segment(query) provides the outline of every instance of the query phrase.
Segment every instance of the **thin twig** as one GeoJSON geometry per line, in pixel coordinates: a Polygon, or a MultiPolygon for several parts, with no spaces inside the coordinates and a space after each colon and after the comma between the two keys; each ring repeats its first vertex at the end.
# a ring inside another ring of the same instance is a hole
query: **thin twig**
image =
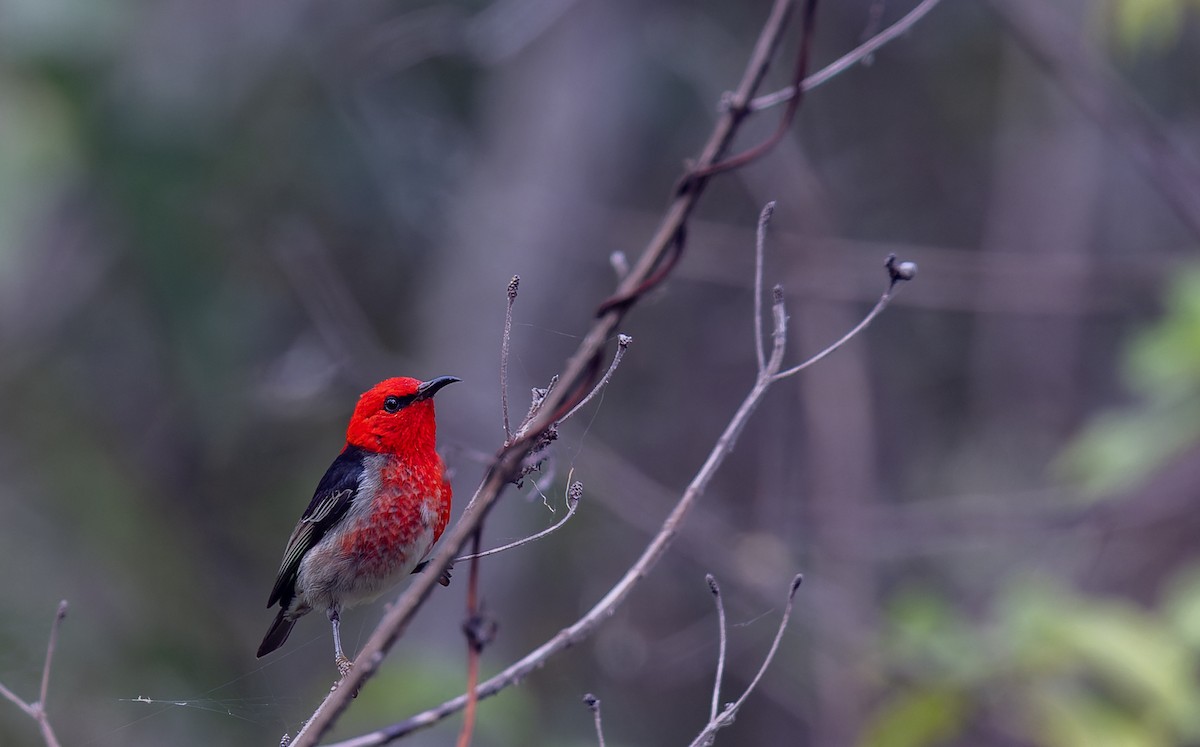
{"type": "Polygon", "coordinates": [[[469,572],[467,599],[467,616],[464,626],[468,648],[468,665],[467,692],[470,696],[466,705],[463,722],[456,747],[469,747],[474,727],[478,699],[475,695],[479,674],[479,661],[483,646],[479,631],[482,624],[478,604],[479,548],[481,531],[477,531],[472,539],[474,552],[469,572]]]}
{"type": "Polygon", "coordinates": [[[35,709],[18,696],[0,682],[0,695],[2,695],[11,702],[32,718],[37,718],[37,713],[35,709]]]}
{"type": "Polygon", "coordinates": [[[618,345],[617,350],[609,367],[600,380],[585,397],[576,404],[559,422],[567,420],[592,399],[605,387],[615,372],[632,341],[632,337],[621,333],[618,337],[618,345]]]}
{"type": "Polygon", "coordinates": [[[46,747],[61,747],[51,727],[46,709],[46,704],[52,660],[56,647],[58,630],[68,610],[68,602],[64,599],[59,604],[52,624],[43,667],[39,700],[31,703],[26,702],[0,682],[0,694],[37,722],[46,747]]]}
{"type": "Polygon", "coordinates": [[[867,327],[887,306],[894,295],[894,290],[899,282],[910,280],[916,275],[917,267],[915,263],[909,262],[896,263],[896,255],[890,254],[884,266],[889,270],[889,282],[886,289],[869,313],[853,328],[833,344],[801,363],[774,376],[776,380],[789,377],[815,364],[837,350],[867,327]]]}
{"type": "MultiPolygon", "coordinates": [[[[786,135],[795,119],[803,96],[803,84],[811,55],[811,49],[815,26],[817,0],[806,0],[803,12],[800,43],[790,87],[794,92],[775,130],[766,140],[746,150],[705,167],[694,170],[686,184],[699,177],[706,177],[745,166],[761,157],[773,149],[786,135]]],[[[740,102],[731,102],[731,106],[741,106],[743,115],[750,113],[749,100],[740,102]]]]}
{"type": "Polygon", "coordinates": [[[484,551],[461,556],[455,559],[455,563],[486,557],[516,548],[540,539],[558,530],[570,520],[576,513],[583,490],[582,482],[576,481],[571,483],[567,491],[566,500],[567,513],[555,524],[534,534],[519,540],[494,548],[484,551]]]}
{"type": "Polygon", "coordinates": [[[786,605],[774,639],[758,671],[738,700],[730,704],[709,722],[689,747],[700,747],[713,744],[717,731],[732,723],[736,716],[737,712],[757,686],[776,655],[793,611],[795,595],[803,580],[802,575],[796,575],[790,586],[786,605]]]}
{"type": "Polygon", "coordinates": [[[765,367],[762,308],[763,298],[763,271],[765,247],[766,230],[775,208],[775,201],[770,201],[763,208],[760,214],[757,226],[755,250],[754,317],[754,333],[757,368],[760,373],[765,367]]]}
{"type": "Polygon", "coordinates": [[[43,711],[46,703],[52,660],[56,647],[59,628],[68,611],[68,603],[65,599],[59,603],[51,629],[43,669],[39,702],[43,711]]]}
{"type": "MultiPolygon", "coordinates": [[[[429,560],[430,574],[420,574],[395,600],[360,651],[344,684],[325,697],[293,742],[293,747],[314,747],[350,703],[350,693],[360,688],[375,672],[441,576],[479,525],[545,432],[556,422],[556,413],[567,412],[589,391],[597,373],[596,363],[624,317],[652,286],[646,282],[657,275],[662,261],[672,253],[675,242],[708,182],[707,177],[694,180],[689,190],[676,190],[659,228],[613,294],[622,300],[599,313],[560,375],[561,384],[550,391],[533,424],[498,453],[460,519],[446,531],[437,550],[429,560]]],[[[734,95],[735,101],[748,102],[756,92],[783,35],[790,12],[796,0],[776,0],[734,95]]],[[[718,161],[728,149],[746,114],[727,111],[721,115],[695,163],[701,168],[718,161]]]]}
{"type": "Polygon", "coordinates": [[[510,345],[512,326],[513,308],[518,292],[520,279],[518,275],[513,275],[507,289],[507,300],[502,341],[500,377],[503,424],[506,444],[510,442],[512,438],[509,413],[508,392],[508,368],[510,356],[510,345]]]}
{"type": "MultiPolygon", "coordinates": [[[[678,529],[733,446],[743,427],[771,385],[778,380],[786,345],[786,328],[787,318],[782,288],[776,284],[772,293],[773,345],[764,369],[759,372],[754,385],[729,422],[705,461],[642,554],[619,581],[587,613],[539,647],[480,685],[472,695],[481,699],[489,697],[518,682],[543,665],[553,656],[587,638],[628,596],[639,581],[646,577],[671,544],[678,529]]],[[[461,695],[402,721],[376,731],[334,744],[328,747],[376,747],[437,723],[465,706],[469,696],[461,695]]],[[[898,281],[915,278],[916,266],[909,262],[897,263],[893,255],[885,263],[889,276],[889,292],[898,281]]],[[[860,323],[855,329],[860,331],[866,326],[860,323]]]]}
{"type": "MultiPolygon", "coordinates": [[[[907,14],[890,26],[827,66],[804,79],[800,86],[800,90],[806,93],[831,80],[857,63],[869,57],[883,46],[904,34],[936,6],[942,0],[923,0],[907,14]]],[[[749,104],[750,111],[760,111],[786,102],[795,97],[796,87],[789,86],[781,90],[755,98],[749,104]]]]}
{"type": "MultiPolygon", "coordinates": [[[[732,450],[738,436],[775,379],[774,375],[780,370],[786,346],[786,316],[782,291],[777,285],[773,295],[773,346],[764,368],[757,374],[755,383],[734,414],[701,467],[642,554],[615,585],[582,617],[523,658],[480,685],[472,695],[481,699],[490,696],[519,681],[543,665],[550,657],[586,638],[607,619],[666,553],[681,525],[707,487],[714,474],[732,450]]],[[[381,730],[335,744],[329,747],[374,747],[397,739],[413,731],[428,727],[465,706],[469,696],[463,695],[381,730]]]]}
{"type": "Polygon", "coordinates": [[[594,695],[589,693],[584,696],[583,700],[593,715],[595,728],[597,736],[598,747],[605,747],[605,742],[603,733],[601,712],[600,707],[602,702],[594,695]]]}
{"type": "Polygon", "coordinates": [[[718,657],[713,689],[710,713],[710,721],[716,719],[719,711],[720,692],[725,668],[727,647],[727,627],[725,610],[723,600],[718,583],[712,574],[707,574],[706,580],[713,595],[718,615],[719,641],[718,657]]]}
{"type": "MultiPolygon", "coordinates": [[[[773,381],[772,376],[779,369],[783,354],[783,344],[777,344],[768,360],[766,369],[738,408],[705,461],[642,554],[623,576],[592,608],[573,624],[559,632],[548,641],[478,687],[476,694],[480,699],[493,695],[520,680],[543,665],[551,656],[582,641],[603,623],[659,561],[671,544],[680,525],[703,493],[718,468],[731,451],[738,436],[773,381]]],[[[431,725],[464,707],[469,699],[465,694],[427,711],[373,733],[335,744],[329,747],[366,747],[384,744],[411,732],[431,725]]],[[[782,314],[777,314],[776,319],[784,318],[782,314]]]]}

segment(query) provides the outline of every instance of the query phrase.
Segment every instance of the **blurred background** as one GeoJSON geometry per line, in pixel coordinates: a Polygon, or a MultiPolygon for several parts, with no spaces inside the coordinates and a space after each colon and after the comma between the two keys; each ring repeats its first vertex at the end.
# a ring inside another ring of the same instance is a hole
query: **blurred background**
{"type": "MultiPolygon", "coordinates": [[[[500,627],[482,662],[487,677],[572,622],[621,576],[667,513],[753,381],[752,270],[754,223],[764,202],[777,200],[765,273],[787,289],[793,363],[837,340],[879,297],[888,252],[919,263],[920,275],[869,330],[823,363],[773,389],[666,559],[595,636],[480,708],[475,745],[596,745],[584,693],[601,698],[608,745],[688,743],[707,720],[718,632],[706,572],[721,581],[731,622],[726,700],[741,692],[769,647],[793,573],[807,576],[779,656],[721,743],[777,745],[1200,745],[1200,236],[1200,85],[1200,7],[1193,0],[1074,0],[1040,4],[1069,29],[1064,55],[1081,43],[1100,103],[1087,113],[1072,100],[1068,72],[1036,62],[1014,26],[983,4],[945,1],[897,41],[808,96],[791,136],[762,162],[714,181],[692,221],[688,251],[671,280],[626,320],[634,344],[607,391],[565,428],[543,475],[506,495],[487,527],[485,546],[529,535],[561,517],[567,472],[586,486],[578,516],[550,538],[482,563],[485,609],[500,627]]],[[[64,746],[270,744],[299,727],[334,679],[327,621],[309,615],[280,653],[258,662],[253,653],[272,616],[265,604],[286,538],[338,448],[357,393],[386,375],[461,376],[438,400],[441,440],[462,507],[502,439],[497,372],[506,284],[520,274],[511,374],[515,415],[558,369],[614,283],[612,252],[635,258],[653,231],[675,180],[711,130],[722,93],[735,86],[770,4],[764,1],[527,0],[319,3],[300,0],[0,0],[0,682],[33,700],[57,601],[69,599],[47,704],[64,746]]],[[[342,737],[383,726],[462,692],[465,680],[464,573],[440,589],[337,728],[342,737]]],[[[822,3],[813,68],[827,64],[911,9],[911,1],[822,3]]],[[[0,701],[0,744],[40,745],[33,722],[0,701]]],[[[344,639],[357,650],[378,620],[383,603],[344,614],[344,639]]],[[[447,745],[460,726],[457,716],[407,743],[447,745]]],[[[778,110],[756,115],[738,145],[754,143],[775,126],[778,110]]],[[[764,90],[785,86],[795,31],[764,90]]]]}

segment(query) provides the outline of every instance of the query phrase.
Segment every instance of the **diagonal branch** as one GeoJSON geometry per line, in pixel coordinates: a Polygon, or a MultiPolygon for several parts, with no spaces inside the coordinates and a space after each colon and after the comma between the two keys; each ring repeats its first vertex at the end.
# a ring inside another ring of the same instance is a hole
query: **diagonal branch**
{"type": "MultiPolygon", "coordinates": [[[[400,722],[370,733],[334,744],[328,747],[377,747],[434,724],[463,708],[471,700],[489,697],[520,681],[542,666],[553,656],[585,639],[601,625],[629,595],[637,584],[649,574],[671,545],[682,523],[692,510],[718,468],[733,449],[738,436],[770,387],[779,380],[786,343],[786,315],[782,287],[773,288],[772,312],[773,327],[771,352],[764,365],[757,373],[754,385],[734,414],[707,457],[654,537],[624,575],[595,605],[576,622],[560,631],[548,641],[479,686],[470,696],[462,695],[400,722]]],[[[887,293],[888,298],[897,282],[913,278],[916,266],[909,263],[896,263],[894,256],[886,263],[890,281],[887,293]]],[[[736,710],[731,713],[727,707],[710,724],[726,725],[736,710]]],[[[778,637],[764,665],[764,670],[778,644],[778,637]]],[[[748,689],[735,705],[739,706],[749,694],[748,689]]],[[[756,272],[762,273],[762,262],[756,264],[756,272]]],[[[861,331],[866,325],[860,323],[854,330],[861,331]]],[[[793,582],[792,595],[798,585],[798,580],[793,582]]]]}
{"type": "Polygon", "coordinates": [[[942,0],[923,0],[908,13],[892,25],[875,35],[857,47],[820,70],[805,78],[799,86],[792,85],[773,93],[755,98],[749,105],[751,111],[757,111],[775,106],[792,100],[798,91],[806,93],[831,80],[854,65],[866,59],[879,49],[904,34],[936,6],[942,0]]]}
{"type": "MultiPolygon", "coordinates": [[[[605,306],[575,352],[566,363],[558,385],[548,392],[543,406],[528,430],[501,449],[460,519],[449,530],[430,562],[430,573],[422,574],[396,599],[357,656],[352,671],[325,698],[293,741],[293,747],[312,747],[330,729],[349,704],[351,697],[375,672],[441,576],[497,500],[543,432],[590,391],[601,355],[627,312],[654,285],[646,285],[675,246],[687,220],[708,183],[708,176],[691,178],[689,189],[677,191],[656,234],[615,291],[622,302],[605,306]]],[[[740,104],[721,114],[694,167],[700,171],[720,160],[747,114],[746,105],[757,91],[780,41],[796,0],[775,0],[733,99],[740,104]]]]}

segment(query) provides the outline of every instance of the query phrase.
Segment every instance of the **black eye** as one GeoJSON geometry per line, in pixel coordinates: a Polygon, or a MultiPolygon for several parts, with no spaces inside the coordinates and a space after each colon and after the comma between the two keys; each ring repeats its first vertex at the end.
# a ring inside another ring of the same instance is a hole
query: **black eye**
{"type": "Polygon", "coordinates": [[[402,398],[392,395],[386,398],[383,405],[384,410],[390,413],[396,413],[403,405],[402,398]]]}

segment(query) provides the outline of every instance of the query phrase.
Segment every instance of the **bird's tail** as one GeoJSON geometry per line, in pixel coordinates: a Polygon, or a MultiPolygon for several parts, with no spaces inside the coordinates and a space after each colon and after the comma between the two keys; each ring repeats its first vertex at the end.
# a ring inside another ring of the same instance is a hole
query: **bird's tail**
{"type": "Polygon", "coordinates": [[[282,607],[265,636],[257,652],[257,657],[260,658],[282,646],[286,641],[296,621],[297,620],[286,616],[286,608],[282,607]]]}

